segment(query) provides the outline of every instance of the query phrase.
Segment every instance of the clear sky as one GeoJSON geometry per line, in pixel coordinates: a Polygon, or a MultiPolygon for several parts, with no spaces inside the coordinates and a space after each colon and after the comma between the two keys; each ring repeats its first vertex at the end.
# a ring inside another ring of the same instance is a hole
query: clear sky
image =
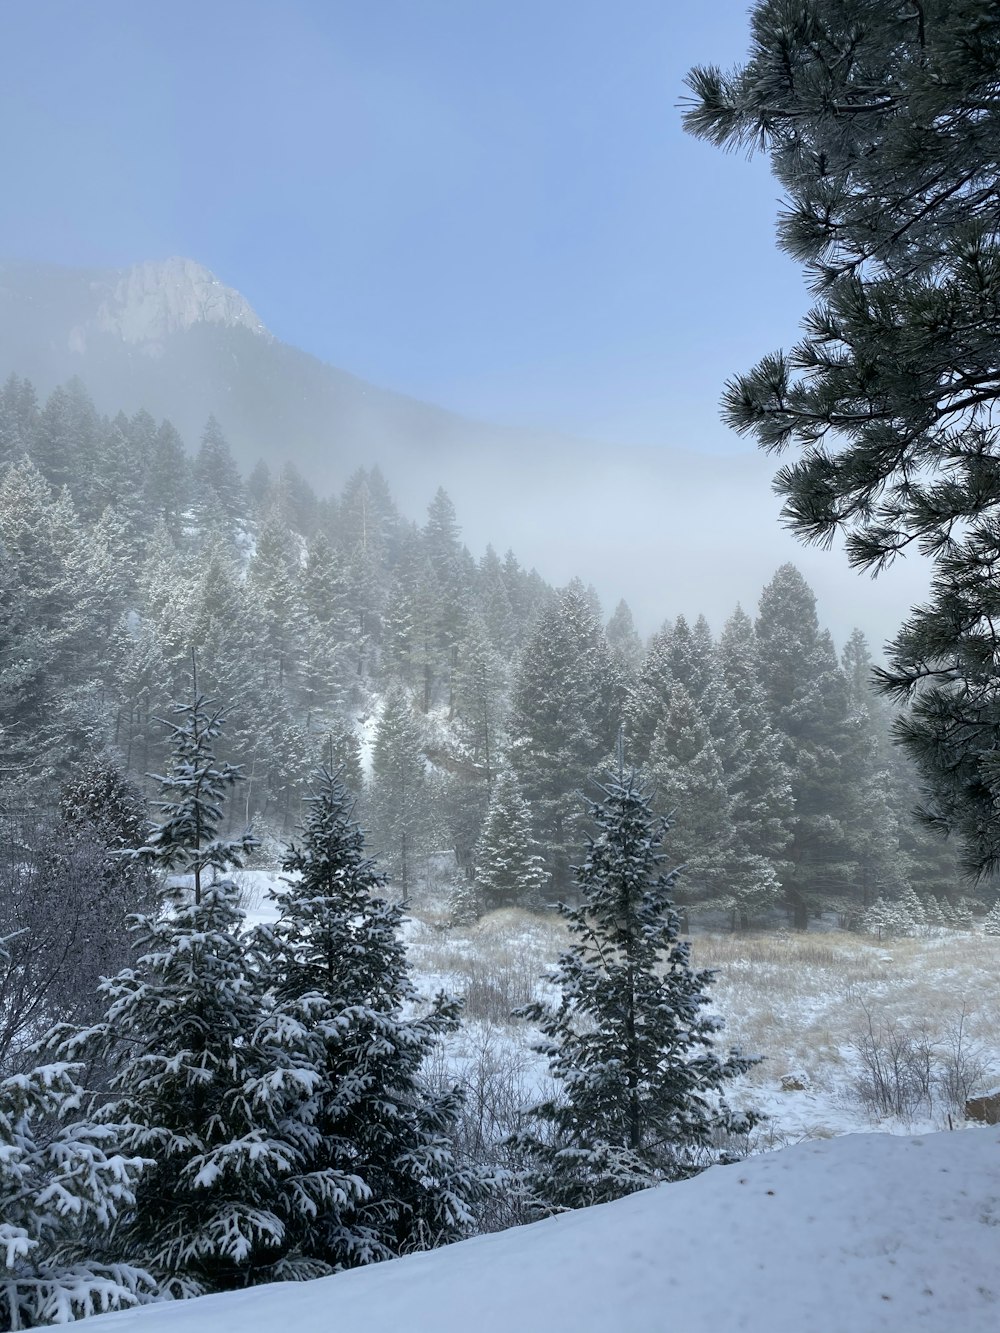
{"type": "Polygon", "coordinates": [[[716,422],[720,380],[793,336],[807,297],[797,269],[772,246],[776,191],[764,160],[748,164],[683,135],[678,107],[685,72],[694,62],[734,63],[747,49],[745,0],[284,0],[3,0],[0,146],[7,206],[0,214],[0,256],[112,267],[174,254],[191,255],[245,294],[277,336],[374,381],[491,421],[533,425],[629,443],[732,449],[735,443],[716,422]]]}
{"type": "Polygon", "coordinates": [[[112,268],[173,255],[190,256],[244,294],[275,335],[368,380],[482,419],[608,442],[607,459],[583,465],[572,447],[544,461],[537,478],[463,475],[428,479],[427,493],[401,495],[405,512],[417,518],[440,482],[452,493],[473,551],[509,545],[553,582],[577,573],[596,583],[609,609],[625,594],[646,631],[668,615],[706,610],[717,627],[739,597],[748,607],[780,561],[795,559],[820,595],[820,613],[841,639],[859,622],[877,646],[895,627],[925,579],[910,563],[902,584],[857,578],[837,555],[802,549],[779,526],[769,461],[690,472],[666,447],[702,456],[754,452],[719,423],[718,401],[724,378],[793,340],[809,299],[800,271],[773,246],[778,193],[764,158],[749,162],[683,135],[679,105],[685,73],[696,63],[736,64],[748,50],[747,0],[120,0],[1,0],[0,10],[0,159],[6,207],[0,210],[0,256],[112,268]]]}

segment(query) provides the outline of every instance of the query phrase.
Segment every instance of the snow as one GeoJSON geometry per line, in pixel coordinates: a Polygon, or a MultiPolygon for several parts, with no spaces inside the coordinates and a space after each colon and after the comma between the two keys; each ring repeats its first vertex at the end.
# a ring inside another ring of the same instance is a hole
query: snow
{"type": "Polygon", "coordinates": [[[995,1333],[1000,1325],[1000,1129],[986,1128],[908,1138],[871,1134],[799,1144],[613,1203],[302,1285],[275,1285],[91,1319],[87,1333],[273,1333],[290,1326],[298,1333],[431,1333],[561,1333],[669,1333],[880,1333],[995,1333]]]}

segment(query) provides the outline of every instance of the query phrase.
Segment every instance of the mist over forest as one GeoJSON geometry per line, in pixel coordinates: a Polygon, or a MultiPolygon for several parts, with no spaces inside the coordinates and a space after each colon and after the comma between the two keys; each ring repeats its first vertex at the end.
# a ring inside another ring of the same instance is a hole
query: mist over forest
{"type": "Polygon", "coordinates": [[[278,1325],[384,1333],[659,1333],[673,1323],[691,1333],[995,1333],[1000,1175],[1000,509],[999,342],[1000,7],[986,0],[760,0],[709,5],[476,3],[219,0],[149,4],[9,0],[0,102],[8,208],[0,214],[0,1333],[85,1321],[112,1332],[274,1333],[278,1325]]]}

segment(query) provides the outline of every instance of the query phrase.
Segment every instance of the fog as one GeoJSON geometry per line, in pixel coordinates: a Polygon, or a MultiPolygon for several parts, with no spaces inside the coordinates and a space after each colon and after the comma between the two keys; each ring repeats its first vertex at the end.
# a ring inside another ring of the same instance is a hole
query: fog
{"type": "MultiPolygon", "coordinates": [[[[641,635],[649,635],[666,617],[706,615],[716,633],[738,602],[753,615],[762,588],[780,564],[791,560],[801,571],[817,595],[819,617],[841,647],[854,626],[863,629],[875,656],[898,626],[907,608],[923,596],[928,584],[928,564],[911,555],[877,578],[851,571],[842,550],[805,547],[781,525],[779,499],[770,488],[777,461],[752,451],[704,456],[677,449],[654,451],[547,439],[519,456],[513,452],[492,466],[481,458],[454,457],[444,484],[456,505],[467,545],[478,555],[488,541],[502,554],[509,545],[524,565],[535,566],[546,579],[560,585],[575,576],[596,587],[608,616],[622,596],[628,602],[641,635]]],[[[419,520],[419,480],[413,477],[398,491],[408,513],[419,520]]]]}

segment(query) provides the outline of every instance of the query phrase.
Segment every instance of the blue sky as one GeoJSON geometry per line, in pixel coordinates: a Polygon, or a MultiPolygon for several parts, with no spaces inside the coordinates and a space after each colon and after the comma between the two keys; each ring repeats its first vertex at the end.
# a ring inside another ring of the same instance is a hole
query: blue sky
{"type": "Polygon", "coordinates": [[[859,623],[877,647],[924,588],[927,575],[912,561],[875,583],[850,573],[842,556],[801,547],[782,527],[770,483],[774,465],[721,426],[717,405],[725,378],[793,339],[810,298],[799,271],[773,244],[778,191],[764,159],[747,162],[682,134],[679,102],[692,64],[741,62],[748,47],[747,0],[200,0],[4,0],[0,10],[0,152],[7,207],[0,211],[0,256],[111,268],[172,255],[192,256],[245,295],[277,336],[368,380],[488,421],[607,442],[599,464],[570,444],[545,455],[530,478],[514,477],[503,458],[418,485],[396,483],[405,512],[417,519],[439,483],[449,489],[473,551],[510,546],[554,583],[578,574],[596,584],[609,611],[624,594],[647,632],[667,616],[705,611],[717,628],[738,599],[749,608],[779,562],[795,560],[818,593],[821,617],[841,639],[859,623]],[[715,455],[745,453],[740,465],[715,467],[715,455]],[[691,467],[679,451],[711,456],[691,467]]]}
{"type": "Polygon", "coordinates": [[[0,128],[7,206],[0,216],[0,255],[105,267],[181,253],[196,258],[246,295],[275,334],[365,378],[489,420],[532,425],[633,444],[731,450],[736,444],[717,421],[722,379],[793,336],[807,297],[798,271],[772,246],[776,189],[763,160],[748,163],[684,136],[678,106],[686,70],[695,62],[734,63],[746,53],[745,0],[690,5],[671,0],[270,0],[126,0],[4,0],[0,128]]]}

